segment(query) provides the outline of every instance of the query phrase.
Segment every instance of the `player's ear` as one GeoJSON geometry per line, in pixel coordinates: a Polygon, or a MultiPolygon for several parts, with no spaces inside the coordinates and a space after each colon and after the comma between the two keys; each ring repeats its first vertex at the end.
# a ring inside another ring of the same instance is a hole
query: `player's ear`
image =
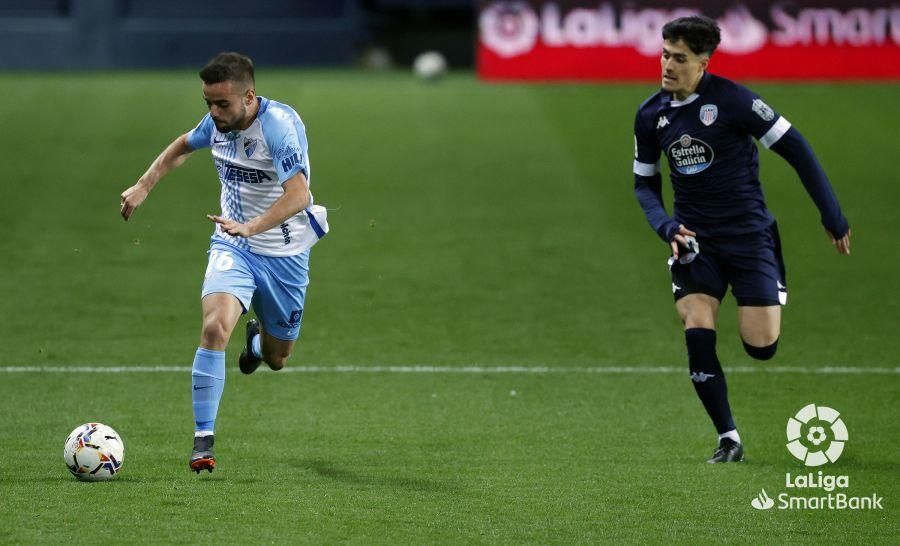
{"type": "Polygon", "coordinates": [[[710,60],[710,56],[708,55],[703,55],[700,59],[700,67],[704,72],[707,71],[710,60]]]}

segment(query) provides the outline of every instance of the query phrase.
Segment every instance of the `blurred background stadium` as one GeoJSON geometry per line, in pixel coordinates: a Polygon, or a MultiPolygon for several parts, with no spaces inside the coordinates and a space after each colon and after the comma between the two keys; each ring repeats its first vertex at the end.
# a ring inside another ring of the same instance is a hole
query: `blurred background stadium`
{"type": "Polygon", "coordinates": [[[474,63],[475,13],[471,2],[464,0],[270,0],[248,4],[239,0],[144,1],[140,0],[3,0],[0,4],[1,49],[0,68],[49,69],[192,68],[201,65],[219,50],[238,50],[248,55],[261,66],[349,66],[367,62],[379,68],[391,63],[410,64],[413,55],[425,48],[440,49],[455,66],[468,67],[474,63]]]}
{"type": "Polygon", "coordinates": [[[0,0],[0,147],[5,181],[1,186],[0,333],[0,441],[10,462],[0,466],[0,543],[91,542],[540,543],[748,541],[892,543],[900,533],[897,507],[900,279],[896,225],[900,191],[895,165],[900,109],[900,8],[879,0],[764,2],[642,2],[398,0],[341,1],[0,0]],[[683,336],[672,306],[665,247],[648,227],[632,192],[633,118],[637,106],[657,88],[659,28],[668,18],[699,10],[716,17],[728,32],[711,70],[749,85],[805,134],[827,171],[853,230],[853,255],[841,258],[829,245],[814,207],[792,169],[775,154],[761,152],[763,188],[782,232],[791,293],[779,354],[770,365],[751,361],[740,347],[731,295],[722,306],[719,347],[749,459],[739,468],[705,468],[715,438],[687,377],[683,336]],[[217,428],[218,471],[199,479],[186,469],[191,427],[188,371],[200,328],[199,295],[211,227],[204,215],[217,210],[219,185],[207,153],[199,153],[161,183],[127,225],[119,218],[119,196],[175,136],[192,128],[205,113],[196,70],[221,50],[240,50],[255,59],[258,93],[295,106],[308,128],[315,200],[329,207],[332,232],[312,251],[310,287],[300,343],[286,373],[234,374],[242,336],[234,336],[228,351],[229,373],[217,428]],[[805,471],[784,447],[784,421],[812,401],[842,410],[851,438],[840,461],[826,470],[852,475],[851,493],[885,496],[886,510],[865,512],[756,512],[749,503],[764,488],[773,496],[784,489],[784,473],[805,471]],[[122,433],[128,452],[123,476],[100,487],[74,483],[61,461],[62,440],[79,422],[104,421],[122,433]],[[414,58],[425,50],[441,52],[452,70],[426,83],[409,71],[414,58]],[[85,533],[85,513],[111,515],[85,533]]]}

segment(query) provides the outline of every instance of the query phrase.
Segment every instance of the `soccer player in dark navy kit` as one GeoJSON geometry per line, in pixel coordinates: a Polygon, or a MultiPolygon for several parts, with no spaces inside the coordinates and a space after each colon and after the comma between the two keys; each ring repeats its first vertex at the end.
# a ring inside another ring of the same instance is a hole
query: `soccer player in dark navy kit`
{"type": "Polygon", "coordinates": [[[805,138],[757,95],[743,86],[707,72],[712,54],[720,41],[720,30],[713,19],[697,16],[674,19],[663,27],[662,88],[639,107],[635,122],[635,193],[652,228],[671,248],[670,266],[676,309],[684,324],[691,380],[718,433],[720,443],[708,463],[742,461],[743,447],[728,404],[725,376],[716,354],[715,320],[729,284],[737,301],[740,333],[746,352],[755,359],[768,360],[774,356],[780,332],[781,308],[787,301],[787,285],[777,225],[766,207],[758,175],[758,153],[754,138],[783,157],[793,167],[820,212],[823,225],[839,253],[850,254],[850,229],[826,176],[805,138]],[[674,189],[674,216],[668,216],[661,198],[660,154],[667,155],[674,189]]]}

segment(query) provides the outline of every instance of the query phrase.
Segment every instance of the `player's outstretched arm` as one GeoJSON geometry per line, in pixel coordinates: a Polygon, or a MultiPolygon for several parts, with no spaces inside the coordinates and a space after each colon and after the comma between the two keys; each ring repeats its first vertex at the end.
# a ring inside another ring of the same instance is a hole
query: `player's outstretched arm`
{"type": "Polygon", "coordinates": [[[207,218],[216,223],[220,224],[225,232],[232,236],[249,237],[266,231],[280,224],[308,207],[310,203],[310,194],[307,180],[303,172],[299,172],[282,184],[284,193],[262,214],[245,223],[240,223],[230,219],[215,215],[207,215],[207,218]]]}
{"type": "Polygon", "coordinates": [[[850,229],[848,221],[843,215],[836,196],[826,175],[809,144],[799,131],[792,127],[772,145],[771,149],[780,155],[794,168],[811,198],[820,212],[823,225],[837,251],[841,254],[850,255],[850,229]]]}
{"type": "Polygon", "coordinates": [[[168,173],[182,164],[193,151],[187,140],[187,133],[176,138],[153,162],[147,170],[134,185],[125,190],[121,195],[120,212],[126,222],[136,209],[141,205],[155,185],[168,173]]]}

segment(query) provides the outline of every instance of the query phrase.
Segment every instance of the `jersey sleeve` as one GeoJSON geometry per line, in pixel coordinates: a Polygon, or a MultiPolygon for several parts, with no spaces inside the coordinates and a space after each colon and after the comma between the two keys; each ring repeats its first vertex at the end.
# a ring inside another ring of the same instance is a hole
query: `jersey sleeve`
{"type": "Polygon", "coordinates": [[[737,86],[737,91],[733,96],[736,102],[732,105],[736,112],[738,125],[759,141],[767,149],[776,143],[791,127],[791,123],[768,105],[760,96],[741,86],[737,86]]]}
{"type": "Polygon", "coordinates": [[[635,147],[634,158],[633,171],[635,175],[646,176],[652,176],[660,172],[660,159],[661,149],[655,135],[644,119],[639,110],[635,119],[634,128],[634,143],[635,147]]]}
{"type": "Polygon", "coordinates": [[[188,133],[187,141],[190,147],[196,151],[196,150],[210,146],[214,124],[209,114],[206,114],[195,128],[188,133]]]}
{"type": "Polygon", "coordinates": [[[263,135],[272,154],[274,166],[278,176],[279,183],[283,184],[298,173],[302,173],[309,180],[308,146],[305,128],[301,122],[286,115],[276,114],[270,114],[266,119],[262,126],[263,135]]]}
{"type": "Polygon", "coordinates": [[[634,192],[647,220],[651,227],[663,241],[670,242],[678,230],[679,226],[666,212],[662,198],[662,184],[660,170],[660,159],[661,149],[653,131],[649,126],[648,120],[644,119],[639,109],[634,126],[635,156],[633,169],[634,175],[634,192]]]}

